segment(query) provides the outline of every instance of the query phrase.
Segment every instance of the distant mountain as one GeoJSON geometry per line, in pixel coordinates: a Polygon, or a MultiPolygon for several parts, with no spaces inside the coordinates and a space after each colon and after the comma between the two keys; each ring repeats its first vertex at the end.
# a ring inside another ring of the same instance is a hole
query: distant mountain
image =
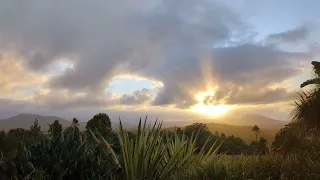
{"type": "MultiPolygon", "coordinates": [[[[63,125],[61,127],[66,128],[70,126],[72,122],[71,120],[67,120],[60,117],[54,116],[44,116],[36,114],[32,114],[22,113],[7,119],[0,119],[0,130],[9,131],[10,129],[19,128],[30,129],[30,126],[34,124],[35,119],[38,119],[38,122],[41,127],[41,131],[43,132],[47,132],[49,128],[48,124],[52,124],[55,120],[59,120],[59,123],[63,125]]],[[[138,125],[125,122],[122,122],[123,126],[127,129],[129,130],[138,128],[137,127],[137,126],[138,125]]],[[[79,121],[79,126],[78,126],[80,130],[85,130],[85,127],[87,122],[79,121]]],[[[118,120],[117,122],[112,122],[113,128],[114,129],[118,129],[119,125],[119,124],[118,120]]]]}
{"type": "MultiPolygon", "coordinates": [[[[69,127],[71,124],[73,122],[59,117],[53,116],[45,116],[34,114],[33,114],[22,113],[7,119],[0,119],[0,130],[4,130],[7,131],[11,129],[18,128],[30,129],[30,126],[34,124],[35,119],[38,119],[39,126],[41,126],[41,131],[46,132],[49,128],[48,124],[52,124],[55,120],[59,120],[59,123],[62,124],[63,128],[69,127]]],[[[86,122],[79,122],[79,126],[80,130],[84,130],[85,128],[86,122]]]]}
{"type": "MultiPolygon", "coordinates": [[[[204,119],[181,121],[171,121],[163,122],[163,127],[167,129],[173,129],[173,127],[183,127],[192,123],[199,122],[206,123],[211,132],[214,133],[217,131],[220,133],[225,133],[227,136],[232,135],[243,138],[247,142],[255,141],[255,136],[252,130],[252,126],[257,125],[260,127],[261,135],[267,139],[270,144],[273,141],[275,134],[288,122],[276,120],[262,116],[258,115],[245,115],[241,117],[228,117],[217,119],[204,119]]],[[[30,127],[34,122],[35,119],[38,119],[39,124],[41,127],[41,131],[46,132],[49,128],[48,124],[52,124],[55,120],[59,120],[60,124],[65,128],[70,126],[72,122],[71,120],[67,120],[56,116],[45,116],[34,114],[30,114],[22,113],[7,119],[0,119],[0,130],[4,130],[7,131],[11,129],[17,128],[21,128],[30,129],[30,127]]],[[[128,130],[136,130],[138,125],[136,124],[126,122],[122,122],[124,127],[128,130]]],[[[84,130],[87,122],[79,122],[79,126],[80,130],[84,130]]],[[[112,122],[113,129],[118,129],[119,125],[119,121],[115,122],[112,122]]]]}
{"type": "Polygon", "coordinates": [[[286,124],[288,124],[288,122],[287,121],[283,121],[272,119],[264,116],[258,115],[248,114],[241,117],[227,117],[215,120],[214,122],[220,123],[233,125],[240,126],[252,126],[256,125],[260,127],[260,126],[264,128],[275,128],[282,127],[286,124]]]}
{"type": "MultiPolygon", "coordinates": [[[[138,124],[133,124],[126,122],[122,122],[122,125],[127,131],[136,130],[138,126],[138,124]]],[[[120,124],[119,122],[113,122],[112,120],[112,129],[115,130],[119,130],[120,124]]]]}

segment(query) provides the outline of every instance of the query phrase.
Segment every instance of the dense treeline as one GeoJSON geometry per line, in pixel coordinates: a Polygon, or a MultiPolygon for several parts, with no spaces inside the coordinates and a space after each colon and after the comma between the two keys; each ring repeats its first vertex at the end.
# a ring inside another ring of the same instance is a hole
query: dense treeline
{"type": "Polygon", "coordinates": [[[248,145],[240,138],[232,136],[227,137],[222,133],[217,132],[213,135],[205,124],[197,123],[187,126],[183,129],[178,128],[173,132],[162,130],[160,124],[149,125],[140,122],[138,131],[134,133],[127,132],[120,126],[120,132],[113,132],[110,120],[106,114],[101,113],[94,116],[87,124],[86,131],[80,132],[77,126],[78,120],[74,118],[70,127],[63,130],[61,124],[57,121],[50,125],[49,134],[42,134],[36,120],[30,130],[20,129],[12,129],[8,133],[0,132],[2,155],[0,162],[0,179],[99,179],[103,178],[110,179],[153,179],[150,177],[164,177],[155,179],[198,179],[203,176],[219,179],[235,177],[242,179],[257,177],[264,179],[268,177],[277,177],[272,179],[277,179],[281,176],[305,179],[319,177],[318,168],[320,164],[319,154],[307,153],[310,147],[296,147],[302,143],[302,139],[294,139],[294,143],[288,143],[291,137],[298,134],[291,129],[292,123],[278,133],[272,147],[281,147],[291,150],[298,148],[305,151],[295,154],[288,154],[287,151],[269,152],[266,140],[262,137],[258,138],[259,130],[257,126],[253,127],[252,132],[257,134],[257,140],[248,145]],[[256,174],[264,168],[268,168],[268,174],[256,174]],[[299,168],[304,168],[305,172],[301,174],[299,168]],[[185,171],[192,172],[187,177],[185,171]],[[288,172],[295,172],[294,176],[288,172]],[[299,159],[300,156],[306,159],[299,159]],[[219,154],[223,156],[215,156],[219,154]]]}
{"type": "MultiPolygon", "coordinates": [[[[219,145],[218,153],[231,154],[229,155],[251,154],[267,154],[268,150],[267,141],[262,137],[256,141],[254,141],[250,144],[246,144],[241,138],[232,136],[227,137],[224,133],[217,132],[214,134],[211,133],[206,125],[202,123],[194,123],[194,124],[187,126],[182,130],[177,127],[176,132],[164,131],[160,132],[173,137],[176,133],[180,136],[184,135],[189,138],[195,135],[198,135],[196,144],[199,149],[205,145],[207,150],[216,142],[216,147],[219,145]]],[[[38,124],[38,120],[35,120],[34,124],[28,129],[19,128],[10,130],[8,133],[0,132],[0,149],[5,156],[13,157],[24,147],[28,147],[33,144],[40,142],[45,138],[56,138],[60,136],[63,131],[62,127],[58,120],[49,125],[49,129],[48,134],[45,135],[41,133],[41,128],[38,124]]],[[[87,123],[85,132],[80,132],[78,127],[76,128],[79,138],[90,143],[94,142],[94,137],[88,130],[94,131],[96,137],[98,132],[109,142],[113,144],[113,148],[117,151],[119,151],[118,146],[118,142],[116,132],[112,130],[112,127],[110,119],[107,114],[99,113],[90,120],[87,123]]],[[[135,133],[130,133],[131,138],[135,138],[135,133]]],[[[64,131],[68,131],[71,129],[67,127],[64,131]]],[[[78,122],[75,118],[73,121],[78,122]]],[[[247,133],[253,133],[252,131],[247,133]]]]}

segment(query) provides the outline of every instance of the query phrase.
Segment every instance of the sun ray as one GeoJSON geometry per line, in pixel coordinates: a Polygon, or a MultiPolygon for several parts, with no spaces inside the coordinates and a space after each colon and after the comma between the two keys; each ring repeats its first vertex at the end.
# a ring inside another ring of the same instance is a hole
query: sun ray
{"type": "Polygon", "coordinates": [[[230,108],[230,106],[223,104],[205,104],[204,101],[207,96],[214,96],[214,91],[211,91],[207,92],[201,92],[195,95],[196,98],[198,102],[199,103],[192,107],[192,111],[195,112],[212,116],[220,116],[227,112],[230,108]]]}

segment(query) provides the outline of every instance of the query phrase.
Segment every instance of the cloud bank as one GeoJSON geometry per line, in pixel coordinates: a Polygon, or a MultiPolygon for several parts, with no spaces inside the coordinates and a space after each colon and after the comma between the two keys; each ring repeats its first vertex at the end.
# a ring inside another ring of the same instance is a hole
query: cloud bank
{"type": "Polygon", "coordinates": [[[151,1],[141,0],[133,2],[128,0],[114,1],[93,1],[78,0],[34,1],[22,2],[3,0],[0,4],[0,66],[2,70],[0,79],[2,98],[8,98],[12,101],[24,100],[29,103],[40,107],[62,109],[108,107],[121,105],[126,106],[162,107],[167,106],[183,109],[187,109],[198,103],[195,94],[213,89],[216,93],[214,97],[207,97],[206,103],[217,104],[222,103],[230,105],[252,105],[278,103],[292,98],[292,92],[288,91],[287,87],[277,86],[300,73],[299,62],[312,60],[317,57],[314,41],[305,51],[293,51],[282,48],[281,44],[307,40],[314,30],[306,25],[288,31],[270,35],[261,41],[256,41],[254,31],[245,17],[223,4],[204,0],[195,1],[169,0],[151,1]],[[162,86],[154,89],[144,89],[121,95],[106,90],[113,78],[125,74],[132,74],[162,83],[162,86]],[[58,66],[59,62],[68,62],[66,67],[58,66]]]}

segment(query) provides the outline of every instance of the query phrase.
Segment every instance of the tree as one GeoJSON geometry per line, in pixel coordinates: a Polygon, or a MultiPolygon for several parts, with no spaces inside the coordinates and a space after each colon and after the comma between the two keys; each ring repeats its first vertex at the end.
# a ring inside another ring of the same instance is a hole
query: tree
{"type": "Polygon", "coordinates": [[[241,138],[232,136],[226,137],[225,138],[225,134],[223,139],[224,140],[217,143],[219,144],[222,142],[222,143],[220,147],[218,152],[221,153],[225,153],[229,155],[238,155],[247,152],[249,147],[248,146],[241,138]]]}
{"type": "Polygon", "coordinates": [[[293,103],[293,109],[290,114],[292,118],[293,122],[303,122],[306,126],[307,130],[311,133],[318,133],[320,128],[320,62],[312,61],[312,63],[311,63],[314,67],[313,69],[315,77],[306,81],[301,84],[301,88],[310,85],[316,85],[313,87],[308,88],[310,89],[304,90],[300,90],[297,94],[297,96],[293,103]]]}
{"type": "Polygon", "coordinates": [[[37,141],[34,137],[35,136],[31,136],[31,131],[27,129],[20,128],[16,128],[14,129],[10,129],[5,138],[5,145],[2,149],[7,152],[12,151],[19,151],[24,147],[22,146],[28,147],[29,146],[37,141]],[[23,143],[23,146],[22,145],[23,143]]]}
{"type": "MultiPolygon", "coordinates": [[[[213,141],[212,136],[213,136],[211,132],[209,130],[206,124],[200,123],[193,123],[193,124],[186,126],[184,130],[184,134],[189,137],[198,135],[197,139],[197,143],[196,144],[199,150],[200,149],[201,149],[210,136],[213,141]]],[[[214,143],[212,142],[210,144],[209,142],[207,147],[212,146],[210,145],[214,143]]]]}
{"type": "Polygon", "coordinates": [[[302,88],[309,85],[313,84],[314,85],[320,85],[320,62],[314,61],[312,61],[311,64],[313,65],[314,77],[314,78],[304,81],[300,86],[302,88]]]}
{"type": "Polygon", "coordinates": [[[193,133],[195,137],[196,134],[198,134],[198,139],[200,140],[204,139],[204,142],[209,136],[213,135],[212,134],[209,130],[206,124],[200,123],[194,123],[185,127],[184,132],[186,135],[191,136],[193,133]]]}
{"type": "MultiPolygon", "coordinates": [[[[112,133],[111,121],[108,115],[104,113],[98,113],[100,114],[96,114],[92,119],[87,122],[86,127],[87,131],[89,131],[89,129],[94,132],[96,133],[99,132],[103,137],[108,139],[110,140],[110,136],[114,136],[112,133]],[[108,137],[109,135],[109,138],[108,137]]],[[[91,137],[91,133],[87,133],[87,136],[90,137],[91,137]]],[[[114,137],[111,138],[114,139],[114,137]]]]}
{"type": "Polygon", "coordinates": [[[304,150],[302,151],[307,151],[309,152],[314,151],[316,152],[320,150],[320,147],[319,138],[317,134],[310,133],[309,131],[306,131],[306,126],[302,123],[304,122],[292,122],[288,124],[283,128],[276,134],[275,139],[272,143],[272,149],[274,149],[278,153],[280,148],[282,153],[283,152],[298,151],[304,150]]]}
{"type": "Polygon", "coordinates": [[[256,142],[258,142],[258,134],[260,133],[260,129],[256,124],[252,129],[253,133],[254,131],[256,135],[256,142]]]}
{"type": "Polygon", "coordinates": [[[35,119],[34,123],[30,128],[30,132],[31,130],[32,135],[38,136],[40,133],[41,132],[41,128],[38,124],[38,121],[39,120],[35,119]]]}
{"type": "Polygon", "coordinates": [[[80,131],[80,129],[78,127],[79,124],[78,123],[79,121],[75,118],[74,117],[71,125],[72,126],[67,127],[63,132],[63,134],[70,134],[74,137],[73,138],[79,139],[81,134],[80,131]]]}
{"type": "Polygon", "coordinates": [[[61,134],[62,130],[62,125],[58,122],[60,121],[56,120],[52,123],[54,124],[49,125],[49,131],[48,131],[53,137],[57,137],[61,134]]]}
{"type": "Polygon", "coordinates": [[[268,149],[267,144],[268,144],[266,139],[264,137],[260,137],[260,138],[259,142],[255,141],[253,141],[250,145],[250,149],[252,153],[256,153],[262,155],[267,154],[269,152],[268,149]]]}
{"type": "Polygon", "coordinates": [[[4,142],[6,136],[4,131],[0,131],[0,153],[1,151],[1,147],[6,144],[4,142]]]}
{"type": "Polygon", "coordinates": [[[176,131],[176,132],[178,135],[182,135],[183,133],[182,129],[180,127],[179,126],[176,131]]]}
{"type": "Polygon", "coordinates": [[[225,138],[226,137],[225,133],[221,133],[221,138],[225,138]]]}

